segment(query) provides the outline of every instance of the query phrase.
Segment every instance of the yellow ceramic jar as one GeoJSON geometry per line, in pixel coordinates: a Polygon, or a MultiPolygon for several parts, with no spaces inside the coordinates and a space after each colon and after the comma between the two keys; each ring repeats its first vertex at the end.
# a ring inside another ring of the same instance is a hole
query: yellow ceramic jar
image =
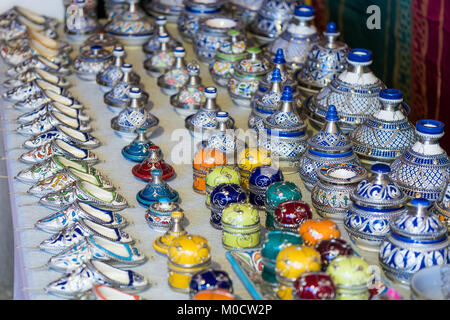
{"type": "Polygon", "coordinates": [[[271,162],[270,153],[266,149],[258,147],[259,148],[247,148],[242,151],[238,158],[238,166],[241,176],[241,185],[244,189],[249,190],[249,177],[253,169],[257,167],[264,166],[270,166],[271,162]]]}
{"type": "Polygon", "coordinates": [[[169,247],[173,239],[174,239],[180,236],[187,235],[187,231],[184,230],[182,225],[184,217],[184,214],[181,212],[172,212],[171,217],[170,228],[165,234],[161,236],[156,238],[153,243],[153,247],[159,254],[167,255],[169,247]]]}

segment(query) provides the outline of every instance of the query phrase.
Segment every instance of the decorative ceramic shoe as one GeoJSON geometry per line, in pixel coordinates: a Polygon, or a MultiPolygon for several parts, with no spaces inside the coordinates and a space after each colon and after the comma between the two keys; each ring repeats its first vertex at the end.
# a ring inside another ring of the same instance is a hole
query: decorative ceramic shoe
{"type": "Polygon", "coordinates": [[[95,285],[92,291],[94,296],[95,296],[96,300],[105,300],[103,301],[110,300],[143,300],[143,298],[138,295],[132,294],[127,293],[117,289],[104,285],[95,285]]]}
{"type": "Polygon", "coordinates": [[[188,234],[186,230],[184,230],[183,225],[184,216],[183,212],[173,212],[171,215],[171,222],[169,225],[169,230],[163,235],[156,238],[153,243],[153,247],[156,252],[166,256],[167,255],[169,246],[172,241],[177,237],[188,234]]]}
{"type": "Polygon", "coordinates": [[[8,69],[5,73],[10,77],[15,77],[33,68],[44,70],[55,74],[62,75],[69,75],[71,72],[69,68],[65,66],[58,64],[54,63],[48,59],[40,55],[35,55],[8,69]]]}
{"type": "Polygon", "coordinates": [[[150,205],[145,215],[145,219],[150,228],[150,229],[161,232],[168,232],[171,222],[171,216],[173,212],[180,212],[182,211],[180,207],[177,203],[171,201],[169,198],[164,197],[158,200],[160,201],[154,203],[150,205]]]}
{"type": "Polygon", "coordinates": [[[0,40],[8,41],[20,38],[25,37],[27,32],[27,27],[23,24],[17,19],[17,13],[15,13],[13,9],[11,9],[4,13],[0,16],[0,21],[2,21],[0,27],[0,40]]]}
{"type": "Polygon", "coordinates": [[[168,45],[170,39],[168,33],[163,33],[158,35],[159,46],[157,50],[147,58],[144,62],[144,67],[149,75],[152,77],[158,77],[163,74],[170,70],[175,62],[174,52],[177,47],[172,49],[168,45]]]}
{"type": "Polygon", "coordinates": [[[47,264],[50,269],[62,272],[67,272],[76,268],[91,260],[98,260],[107,263],[112,266],[124,268],[136,266],[146,262],[147,258],[136,248],[128,244],[110,240],[96,235],[85,237],[85,240],[77,244],[72,246],[65,250],[50,258],[47,264]]]}
{"type": "Polygon", "coordinates": [[[128,225],[128,222],[118,213],[107,210],[103,210],[82,202],[76,201],[70,205],[56,212],[52,213],[48,216],[39,220],[35,224],[36,228],[49,233],[55,233],[64,228],[72,226],[76,222],[82,220],[89,220],[106,227],[111,228],[123,228],[128,225]]]}
{"type": "Polygon", "coordinates": [[[90,50],[86,50],[81,52],[75,59],[73,63],[73,67],[78,77],[83,80],[88,81],[95,81],[98,74],[110,66],[114,62],[114,58],[111,52],[104,49],[101,46],[95,45],[90,47],[90,50]]]}
{"type": "Polygon", "coordinates": [[[234,184],[220,184],[213,189],[210,195],[210,208],[211,212],[210,223],[215,229],[222,230],[222,213],[225,208],[229,205],[235,203],[243,203],[247,201],[247,195],[244,189],[238,185],[234,184]]]}
{"type": "Polygon", "coordinates": [[[170,70],[169,70],[162,75],[158,77],[157,83],[163,93],[170,96],[178,93],[181,88],[185,85],[189,78],[188,72],[184,58],[185,56],[185,49],[182,47],[177,47],[174,51],[175,62],[174,63],[170,70]]]}
{"type": "Polygon", "coordinates": [[[56,86],[63,88],[67,88],[71,86],[70,82],[63,77],[49,72],[43,69],[32,68],[14,78],[9,79],[2,83],[5,88],[9,89],[20,86],[37,79],[41,79],[46,81],[56,86]]]}
{"type": "Polygon", "coordinates": [[[206,175],[205,184],[206,182],[206,198],[205,203],[207,208],[211,207],[210,206],[210,195],[213,189],[218,185],[224,183],[240,185],[241,181],[239,170],[237,168],[230,165],[219,165],[211,169],[206,175]]]}
{"type": "Polygon", "coordinates": [[[214,289],[221,289],[229,291],[231,294],[233,291],[233,284],[231,279],[226,272],[221,270],[208,269],[199,272],[193,275],[189,284],[189,296],[191,300],[199,292],[203,290],[214,289]]]}
{"type": "Polygon", "coordinates": [[[42,93],[46,90],[52,91],[58,94],[63,95],[67,97],[71,97],[71,94],[67,90],[57,86],[51,83],[41,79],[36,79],[9,90],[3,93],[3,98],[11,102],[17,102],[25,100],[33,95],[38,93],[42,93]]]}
{"type": "Polygon", "coordinates": [[[150,147],[155,145],[153,142],[146,138],[147,128],[138,128],[134,131],[136,131],[137,136],[129,145],[125,146],[122,150],[122,154],[126,159],[131,161],[140,163],[148,157],[150,153],[150,147]]]}
{"type": "Polygon", "coordinates": [[[140,163],[134,166],[132,170],[133,175],[139,179],[148,182],[152,180],[153,170],[157,169],[161,170],[161,177],[163,180],[167,180],[171,178],[176,174],[172,166],[166,163],[163,159],[161,150],[158,146],[154,145],[149,147],[148,152],[148,156],[140,163]]]}
{"type": "Polygon", "coordinates": [[[108,34],[107,35],[104,31],[100,31],[95,34],[91,36],[86,40],[84,42],[80,47],[80,51],[90,50],[90,47],[96,45],[100,46],[104,49],[108,51],[113,52],[114,48],[118,46],[122,46],[120,42],[112,36],[108,34]]]}
{"type": "Polygon", "coordinates": [[[309,205],[306,202],[297,200],[292,200],[288,201],[285,201],[279,204],[276,209],[274,213],[274,228],[278,230],[287,231],[298,232],[299,228],[306,221],[312,219],[312,212],[309,205]]]}
{"type": "Polygon", "coordinates": [[[91,120],[90,116],[83,110],[70,107],[55,101],[51,101],[44,104],[32,111],[26,113],[17,118],[16,121],[20,124],[22,124],[34,121],[39,118],[45,115],[50,111],[56,111],[65,115],[71,118],[76,119],[83,122],[90,122],[91,120]]]}
{"type": "Polygon", "coordinates": [[[84,294],[93,288],[94,285],[101,284],[114,288],[128,292],[137,292],[145,290],[149,287],[149,282],[145,277],[131,270],[124,270],[113,267],[108,264],[98,261],[92,260],[75,269],[47,285],[45,289],[48,293],[66,298],[72,298],[84,294]]]}
{"type": "Polygon", "coordinates": [[[57,38],[56,28],[59,23],[55,18],[49,18],[51,17],[41,15],[31,10],[24,7],[19,6],[15,6],[13,8],[18,15],[17,17],[21,23],[25,24],[31,30],[41,32],[48,36],[52,38],[57,38]]]}
{"type": "Polygon", "coordinates": [[[75,0],[66,8],[65,17],[65,32],[69,40],[76,42],[80,42],[84,41],[97,30],[98,26],[97,21],[87,14],[85,8],[86,4],[87,4],[85,0],[75,0]]]}
{"type": "Polygon", "coordinates": [[[347,69],[347,57],[349,49],[346,44],[337,40],[340,35],[335,23],[332,22],[327,25],[327,30],[323,33],[324,39],[313,45],[307,57],[303,68],[297,73],[297,78],[299,85],[299,90],[301,94],[300,98],[301,102],[310,96],[316,94],[344,71],[347,69]]]}
{"type": "Polygon", "coordinates": [[[293,183],[288,181],[279,181],[281,182],[276,182],[270,185],[266,191],[265,200],[266,222],[266,226],[269,230],[273,230],[275,228],[274,221],[274,217],[275,211],[280,203],[285,201],[292,200],[298,201],[302,200],[302,194],[300,188],[293,183]]]}
{"type": "Polygon", "coordinates": [[[340,128],[346,134],[355,129],[358,125],[362,123],[372,114],[381,109],[381,103],[378,98],[381,90],[385,89],[385,86],[381,80],[376,77],[368,67],[372,64],[372,52],[365,49],[354,49],[349,52],[347,59],[349,64],[347,69],[318,93],[306,99],[304,103],[304,107],[311,124],[315,129],[320,130],[323,126],[329,105],[335,105],[340,119],[340,128]]]}
{"type": "Polygon", "coordinates": [[[433,202],[438,199],[447,183],[450,171],[450,160],[445,150],[440,147],[438,141],[444,134],[444,123],[434,120],[421,120],[416,123],[416,133],[418,141],[412,146],[400,157],[395,160],[391,165],[391,171],[389,175],[392,180],[397,183],[402,190],[410,198],[414,198],[421,197],[433,202]]]}
{"type": "Polygon", "coordinates": [[[405,114],[401,110],[401,106],[405,111],[410,108],[403,103],[403,96],[401,91],[393,89],[385,89],[380,92],[381,109],[372,115],[363,123],[350,133],[349,137],[354,145],[355,152],[364,164],[381,163],[391,164],[395,159],[401,155],[416,142],[415,128],[408,120],[405,114]]]}
{"type": "Polygon", "coordinates": [[[301,5],[295,7],[294,14],[294,19],[289,24],[284,32],[267,46],[267,52],[269,56],[275,55],[276,51],[281,48],[284,50],[286,60],[288,69],[294,73],[299,70],[302,69],[311,50],[313,45],[317,43],[320,39],[320,35],[313,23],[315,12],[313,6],[301,5]]]}
{"type": "Polygon", "coordinates": [[[30,96],[26,99],[22,101],[15,103],[13,106],[15,109],[21,112],[31,112],[36,110],[41,107],[46,103],[50,103],[55,102],[59,104],[63,105],[72,109],[78,109],[80,110],[85,109],[84,105],[78,100],[72,97],[59,94],[50,90],[44,90],[43,92],[39,92],[30,96]]]}
{"type": "Polygon", "coordinates": [[[439,217],[439,218],[444,225],[447,225],[447,227],[450,231],[450,179],[449,181],[438,199],[434,204],[432,208],[430,209],[432,213],[439,217]]]}
{"type": "Polygon", "coordinates": [[[156,28],[153,21],[138,7],[138,0],[127,0],[129,7],[123,13],[119,14],[111,21],[107,23],[104,27],[107,33],[115,37],[126,46],[142,46],[145,42],[149,40],[152,35],[154,35],[156,28]]]}
{"type": "Polygon", "coordinates": [[[347,136],[342,133],[338,124],[339,118],[336,111],[336,107],[331,105],[328,110],[326,121],[324,128],[311,138],[308,141],[308,146],[307,150],[300,160],[299,169],[300,176],[306,187],[310,191],[317,181],[317,169],[326,164],[345,163],[360,165],[360,162],[357,156],[353,151],[352,144],[347,136]]]}
{"type": "Polygon", "coordinates": [[[395,220],[390,223],[390,227],[391,231],[383,242],[379,252],[379,262],[387,277],[392,280],[408,285],[413,274],[424,268],[439,265],[443,265],[448,263],[448,251],[449,243],[447,226],[443,225],[439,218],[430,213],[429,208],[431,204],[428,200],[421,198],[416,198],[411,201],[411,205],[408,210],[395,220]]]}
{"type": "Polygon", "coordinates": [[[145,188],[137,193],[137,201],[143,206],[148,208],[152,204],[158,201],[162,198],[165,197],[169,198],[171,202],[177,202],[179,198],[178,192],[170,187],[162,178],[162,170],[158,169],[152,169],[152,178],[145,188]]]}
{"type": "Polygon", "coordinates": [[[128,107],[119,113],[119,115],[111,119],[111,127],[119,136],[127,138],[135,138],[136,134],[135,132],[137,128],[142,128],[147,130],[148,132],[154,129],[159,123],[159,119],[148,111],[143,102],[141,89],[137,87],[132,87],[129,92],[130,103],[128,107]]]}
{"type": "Polygon", "coordinates": [[[183,0],[152,0],[146,2],[146,9],[149,14],[155,17],[158,17],[162,15],[165,16],[170,23],[176,23],[179,15],[180,15],[184,8],[183,0]]]}
{"type": "Polygon", "coordinates": [[[241,32],[237,30],[230,30],[228,33],[228,38],[221,43],[209,68],[213,81],[220,86],[226,87],[230,79],[234,73],[238,62],[247,56],[247,47],[245,39],[241,36],[241,32]]]}
{"type": "Polygon", "coordinates": [[[235,18],[240,20],[246,26],[251,23],[258,13],[263,3],[263,0],[230,0],[225,5],[225,10],[231,14],[235,18]]]}
{"type": "Polygon", "coordinates": [[[267,190],[269,186],[273,183],[283,181],[284,179],[282,172],[279,169],[272,166],[266,166],[260,166],[253,169],[250,175],[249,180],[249,202],[253,205],[259,208],[263,208],[265,204],[264,202],[267,190]]]}
{"type": "Polygon", "coordinates": [[[164,16],[158,16],[155,20],[157,27],[157,33],[152,36],[143,46],[143,50],[146,55],[152,55],[157,52],[160,48],[160,40],[159,36],[166,34],[168,35],[169,39],[166,46],[169,51],[173,51],[177,47],[182,45],[168,33],[165,26],[167,22],[167,18],[164,16]]]}

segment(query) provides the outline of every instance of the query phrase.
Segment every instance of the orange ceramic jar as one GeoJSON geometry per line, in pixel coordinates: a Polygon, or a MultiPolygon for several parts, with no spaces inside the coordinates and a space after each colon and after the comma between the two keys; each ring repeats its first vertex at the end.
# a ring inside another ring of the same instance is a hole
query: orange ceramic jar
{"type": "Polygon", "coordinates": [[[194,297],[193,300],[235,300],[235,298],[233,294],[226,290],[222,289],[205,289],[207,290],[202,290],[197,293],[194,297]]]}
{"type": "Polygon", "coordinates": [[[202,194],[206,194],[206,176],[210,170],[217,166],[222,165],[226,165],[226,155],[221,151],[217,149],[204,148],[198,151],[195,156],[193,162],[193,188],[195,192],[202,194]]]}
{"type": "Polygon", "coordinates": [[[340,232],[336,223],[330,220],[326,219],[321,220],[317,220],[311,219],[313,220],[308,220],[303,223],[299,229],[299,232],[303,239],[306,245],[310,246],[314,246],[318,242],[322,240],[329,239],[338,238],[341,236],[340,232]]]}

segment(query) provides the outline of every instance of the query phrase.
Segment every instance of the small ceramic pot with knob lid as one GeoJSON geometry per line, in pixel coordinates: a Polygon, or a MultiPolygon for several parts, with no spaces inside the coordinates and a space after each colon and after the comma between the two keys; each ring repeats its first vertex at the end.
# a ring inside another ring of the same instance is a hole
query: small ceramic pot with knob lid
{"type": "Polygon", "coordinates": [[[222,230],[222,216],[223,210],[233,203],[245,203],[247,200],[247,194],[243,188],[236,184],[230,184],[224,183],[219,185],[214,188],[210,195],[210,207],[211,213],[210,222],[213,227],[219,230],[222,230]]]}
{"type": "Polygon", "coordinates": [[[184,57],[185,57],[185,49],[182,47],[176,47],[173,53],[175,59],[174,63],[170,69],[162,75],[158,77],[157,83],[161,90],[164,94],[170,96],[178,93],[181,88],[185,85],[189,78],[188,72],[184,57]]]}
{"type": "Polygon", "coordinates": [[[311,219],[304,222],[300,227],[298,231],[302,237],[306,245],[311,246],[315,246],[318,242],[323,240],[330,239],[340,238],[341,234],[337,224],[331,220],[325,219],[319,220],[311,219]]]}
{"type": "Polygon", "coordinates": [[[145,6],[146,11],[152,16],[156,18],[160,17],[161,15],[167,18],[168,23],[176,23],[180,14],[181,14],[184,8],[183,0],[149,0],[151,1],[146,1],[145,6]]]}
{"type": "Polygon", "coordinates": [[[306,221],[312,219],[312,212],[309,206],[306,202],[298,200],[288,200],[280,203],[277,207],[274,213],[274,228],[277,230],[297,232],[300,226],[306,221]]]}
{"type": "Polygon", "coordinates": [[[97,74],[104,70],[113,63],[113,56],[111,52],[104,49],[98,45],[90,46],[90,50],[87,50],[80,53],[78,57],[74,58],[73,67],[78,77],[83,80],[88,81],[95,81],[97,74]]]}
{"type": "Polygon", "coordinates": [[[196,294],[204,290],[211,290],[218,289],[222,290],[227,291],[232,294],[233,292],[233,283],[229,275],[225,271],[212,269],[208,269],[199,272],[193,275],[190,282],[189,287],[189,296],[192,300],[196,294]]]}
{"type": "Polygon", "coordinates": [[[328,273],[322,272],[309,272],[303,274],[299,277],[298,277],[294,283],[294,289],[293,296],[294,300],[334,300],[336,297],[336,289],[332,279],[328,273]]]}
{"type": "Polygon", "coordinates": [[[157,32],[152,36],[150,38],[143,46],[143,50],[146,55],[152,55],[160,49],[160,42],[159,35],[167,34],[169,39],[167,43],[167,47],[169,51],[173,51],[177,47],[181,45],[178,41],[173,38],[168,32],[165,26],[167,22],[167,18],[164,16],[158,16],[155,20],[157,27],[157,32]]]}
{"type": "Polygon", "coordinates": [[[166,256],[168,252],[169,246],[174,239],[178,237],[183,236],[188,234],[186,230],[183,227],[184,216],[183,212],[179,211],[171,212],[170,218],[169,229],[165,233],[165,234],[156,238],[153,243],[153,247],[157,253],[166,256]]]}
{"type": "Polygon", "coordinates": [[[90,49],[91,46],[96,45],[100,46],[104,49],[108,51],[113,52],[114,48],[118,46],[122,46],[120,42],[112,36],[108,34],[107,35],[104,31],[100,31],[86,39],[80,47],[80,52],[87,50],[91,50],[90,49]]]}
{"type": "Polygon", "coordinates": [[[168,47],[168,43],[170,39],[168,33],[163,33],[158,36],[159,46],[157,50],[152,54],[148,56],[144,63],[144,67],[148,75],[152,77],[158,77],[168,71],[172,67],[175,62],[174,51],[168,47]]]}
{"type": "Polygon", "coordinates": [[[340,256],[350,256],[354,253],[352,248],[350,244],[348,244],[345,240],[338,238],[327,239],[321,240],[315,244],[314,248],[321,254],[322,267],[322,271],[326,271],[331,262],[335,259],[340,256]]]}
{"type": "Polygon", "coordinates": [[[249,178],[251,174],[253,169],[265,165],[270,166],[272,162],[271,163],[270,153],[266,149],[262,148],[245,148],[239,155],[237,160],[237,164],[241,177],[241,184],[244,189],[247,190],[249,189],[249,178]]]}
{"type": "Polygon", "coordinates": [[[80,43],[84,41],[97,30],[98,26],[97,21],[93,17],[88,15],[85,8],[87,4],[85,0],[73,0],[71,4],[66,7],[65,16],[65,28],[64,30],[67,35],[68,40],[72,41],[76,43],[80,43]]]}
{"type": "Polygon", "coordinates": [[[135,130],[137,135],[137,137],[128,145],[123,148],[121,152],[124,157],[128,160],[134,162],[140,163],[145,160],[148,156],[150,152],[150,147],[155,145],[153,142],[146,138],[147,129],[139,127],[135,130]]]}
{"type": "Polygon", "coordinates": [[[249,177],[249,202],[258,208],[262,209],[265,204],[264,202],[267,188],[273,183],[283,181],[284,177],[282,173],[277,167],[271,166],[266,165],[264,166],[260,166],[253,169],[249,177]]]}
{"type": "Polygon", "coordinates": [[[152,169],[152,178],[149,182],[146,187],[137,193],[136,197],[138,202],[143,206],[147,208],[152,204],[162,198],[165,197],[169,198],[173,202],[177,202],[179,199],[179,195],[177,191],[173,189],[161,178],[162,170],[158,169],[152,169]]]}
{"type": "Polygon", "coordinates": [[[202,194],[206,194],[206,176],[214,167],[226,164],[226,155],[222,151],[215,149],[206,148],[198,151],[194,158],[193,163],[193,190],[198,193],[202,194]]]}
{"type": "Polygon", "coordinates": [[[216,116],[217,126],[215,132],[214,131],[209,135],[208,139],[202,142],[204,144],[206,143],[207,148],[216,149],[221,151],[225,153],[227,159],[227,163],[235,163],[237,150],[242,150],[238,145],[237,137],[234,130],[228,130],[227,125],[230,121],[230,117],[228,112],[222,111],[217,111],[216,116]]]}
{"type": "Polygon", "coordinates": [[[281,182],[276,182],[270,185],[266,192],[265,200],[266,220],[266,227],[270,230],[275,229],[274,220],[275,220],[274,215],[277,208],[279,204],[285,201],[291,200],[298,201],[302,200],[302,194],[300,188],[296,186],[293,182],[287,181],[283,181],[281,182]]]}
{"type": "Polygon", "coordinates": [[[145,219],[150,229],[160,232],[166,232],[170,229],[171,217],[172,213],[182,211],[178,203],[171,201],[168,197],[164,197],[158,200],[160,201],[154,203],[150,205],[145,215],[145,219]]]}
{"type": "Polygon", "coordinates": [[[212,191],[216,186],[220,184],[225,183],[240,185],[241,181],[240,174],[237,168],[231,165],[220,165],[216,166],[209,171],[206,176],[206,197],[205,204],[208,209],[210,206],[210,195],[212,191]]]}
{"type": "Polygon", "coordinates": [[[149,146],[148,155],[141,163],[135,165],[132,170],[132,174],[137,178],[146,182],[152,181],[153,171],[154,169],[158,169],[162,171],[161,174],[161,178],[164,180],[169,180],[175,175],[175,171],[172,166],[164,161],[162,153],[160,147],[153,145],[149,146]]]}

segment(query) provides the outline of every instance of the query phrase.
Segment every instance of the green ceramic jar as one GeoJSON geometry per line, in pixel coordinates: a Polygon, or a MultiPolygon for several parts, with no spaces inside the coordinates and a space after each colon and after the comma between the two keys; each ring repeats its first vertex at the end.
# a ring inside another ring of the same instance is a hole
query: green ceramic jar
{"type": "Polygon", "coordinates": [[[276,258],[279,252],[284,248],[290,245],[302,245],[303,243],[302,237],[297,233],[289,231],[271,231],[267,234],[265,242],[264,240],[261,253],[262,259],[262,275],[263,279],[272,285],[275,286],[277,282],[275,270],[275,266],[276,258]]]}
{"type": "Polygon", "coordinates": [[[266,211],[266,227],[270,230],[274,230],[274,213],[278,205],[283,202],[289,200],[302,200],[302,194],[300,188],[293,183],[288,181],[272,183],[266,191],[265,203],[266,211]]]}
{"type": "Polygon", "coordinates": [[[222,211],[222,245],[228,250],[256,248],[260,243],[260,229],[261,229],[259,213],[257,209],[252,205],[248,203],[232,203],[222,211]]]}
{"type": "Polygon", "coordinates": [[[209,209],[210,205],[210,194],[214,188],[220,184],[225,183],[241,185],[241,176],[239,172],[238,168],[230,165],[221,165],[213,168],[206,176],[206,205],[209,209]]]}

